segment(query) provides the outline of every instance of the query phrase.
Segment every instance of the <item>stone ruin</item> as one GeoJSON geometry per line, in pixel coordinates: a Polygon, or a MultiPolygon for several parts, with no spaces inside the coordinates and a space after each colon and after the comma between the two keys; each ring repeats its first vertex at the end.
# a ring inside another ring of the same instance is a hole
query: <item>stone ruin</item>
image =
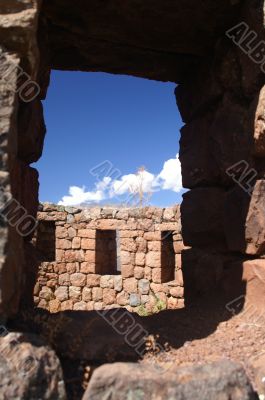
{"type": "MultiPolygon", "coordinates": [[[[181,209],[183,243],[190,248],[181,252],[185,306],[208,294],[212,300],[223,294],[230,300],[240,295],[260,309],[264,309],[265,246],[264,193],[265,157],[264,134],[265,81],[264,68],[264,0],[206,0],[202,2],[191,0],[166,1],[116,0],[103,1],[63,0],[2,0],[0,6],[0,134],[1,187],[0,264],[0,315],[4,327],[11,319],[15,321],[15,329],[19,330],[18,321],[24,306],[33,301],[33,288],[36,284],[37,264],[31,228],[38,211],[38,172],[30,165],[41,157],[45,134],[42,100],[46,97],[51,69],[75,71],[101,71],[118,74],[125,74],[177,84],[176,99],[184,124],[181,131],[180,154],[184,187],[190,189],[184,196],[181,209]]],[[[53,385],[54,392],[42,392],[41,398],[63,398],[58,385],[53,385]]],[[[25,331],[35,331],[26,323],[25,331]]]]}
{"type": "Polygon", "coordinates": [[[159,300],[161,309],[178,309],[184,306],[183,296],[184,292],[181,265],[181,252],[184,248],[181,234],[180,213],[179,205],[173,208],[162,209],[153,207],[143,208],[96,208],[82,209],[44,204],[42,211],[38,212],[39,225],[33,242],[40,261],[37,279],[34,291],[34,302],[36,306],[52,312],[71,310],[102,310],[123,307],[130,311],[137,310],[141,306],[150,314],[159,300]]]}

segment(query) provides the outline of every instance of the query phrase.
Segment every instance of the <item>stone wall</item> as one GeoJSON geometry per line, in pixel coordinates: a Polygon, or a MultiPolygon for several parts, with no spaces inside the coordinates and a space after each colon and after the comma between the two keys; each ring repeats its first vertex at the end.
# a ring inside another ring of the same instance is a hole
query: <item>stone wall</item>
{"type": "Polygon", "coordinates": [[[1,143],[0,148],[0,206],[1,210],[0,233],[1,237],[0,246],[0,318],[4,319],[8,316],[16,313],[18,309],[24,281],[27,261],[25,254],[25,249],[28,239],[21,236],[16,228],[21,215],[16,211],[17,201],[29,215],[36,216],[38,201],[38,172],[29,165],[41,156],[43,141],[45,133],[41,101],[44,97],[44,91],[38,92],[31,103],[26,93],[32,87],[32,82],[38,83],[42,86],[39,76],[39,68],[42,63],[40,57],[37,41],[38,24],[41,0],[25,0],[23,1],[1,1],[0,8],[0,107],[1,111],[0,126],[1,143]]]}
{"type": "MultiPolygon", "coordinates": [[[[236,286],[242,285],[246,260],[264,258],[265,252],[264,195],[265,174],[264,153],[264,120],[265,76],[262,64],[264,59],[258,52],[264,40],[264,5],[262,1],[245,1],[234,23],[230,25],[230,34],[225,32],[216,43],[212,54],[201,61],[192,78],[181,83],[176,90],[177,103],[185,126],[181,129],[180,158],[182,169],[183,186],[192,190],[184,194],[181,209],[184,244],[193,248],[193,255],[183,256],[191,293],[201,296],[203,287],[205,292],[209,291],[226,276],[228,281],[228,270],[233,281],[230,296],[235,298],[236,286]],[[234,276],[235,261],[238,265],[236,281],[234,276]],[[207,288],[202,280],[207,273],[207,288]],[[241,31],[235,29],[231,32],[236,25],[241,26],[241,31]],[[255,40],[250,41],[250,35],[255,36],[255,40]],[[233,36],[236,31],[239,37],[233,36]]],[[[252,263],[254,276],[256,262],[252,263]]],[[[260,261],[263,265],[265,270],[265,261],[260,261]]]]}
{"type": "MultiPolygon", "coordinates": [[[[38,172],[29,165],[41,156],[45,132],[45,127],[41,102],[46,96],[51,68],[64,70],[103,71],[120,74],[125,74],[178,83],[176,95],[180,112],[185,125],[181,133],[180,154],[184,186],[191,189],[184,197],[182,212],[183,235],[185,244],[193,247],[196,255],[198,249],[211,257],[237,254],[247,258],[264,258],[265,240],[263,213],[265,168],[264,163],[264,94],[265,76],[258,59],[262,59],[263,49],[260,45],[264,37],[264,0],[214,1],[206,0],[201,7],[200,2],[181,0],[176,3],[156,1],[144,3],[139,0],[121,2],[112,0],[103,5],[98,1],[85,3],[81,0],[76,0],[74,9],[71,0],[26,0],[22,2],[6,0],[0,4],[1,74],[0,90],[1,120],[0,124],[1,142],[1,172],[0,181],[2,190],[0,194],[1,206],[5,206],[11,197],[17,200],[31,216],[35,216],[38,204],[38,172]],[[256,172],[251,192],[245,193],[234,180],[240,180],[242,168],[229,175],[226,170],[242,160],[256,172]],[[226,31],[242,21],[249,26],[249,30],[241,47],[227,37],[226,31]],[[24,101],[22,72],[39,85],[40,92],[32,102],[24,101]],[[251,52],[251,45],[261,52],[251,52]]],[[[31,273],[31,253],[30,238],[24,238],[3,218],[0,227],[1,238],[0,247],[0,314],[4,318],[17,312],[24,282],[28,280],[31,273]]],[[[206,267],[208,271],[217,267],[214,261],[206,267]]],[[[190,265],[190,279],[194,278],[194,265],[190,265]]]]}
{"type": "Polygon", "coordinates": [[[151,207],[141,209],[137,208],[120,209],[106,208],[94,208],[80,209],[44,204],[38,214],[39,226],[33,241],[36,248],[41,262],[39,267],[37,281],[34,291],[34,300],[37,307],[44,308],[52,312],[63,310],[98,310],[116,307],[125,307],[130,310],[134,310],[142,305],[147,312],[151,312],[159,304],[161,308],[175,309],[183,307],[183,283],[181,267],[181,252],[184,248],[181,235],[180,212],[179,206],[172,208],[163,209],[151,207]]]}

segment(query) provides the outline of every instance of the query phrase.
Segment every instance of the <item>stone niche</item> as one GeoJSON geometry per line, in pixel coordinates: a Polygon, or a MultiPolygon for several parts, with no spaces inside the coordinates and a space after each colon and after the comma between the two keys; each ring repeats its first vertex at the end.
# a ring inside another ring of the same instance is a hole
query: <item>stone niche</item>
{"type": "MultiPolygon", "coordinates": [[[[51,69],[75,71],[101,71],[118,74],[125,74],[177,84],[176,99],[184,124],[181,131],[180,156],[182,166],[183,186],[191,190],[184,196],[181,215],[184,244],[195,249],[192,258],[195,263],[187,265],[189,280],[195,280],[195,269],[202,276],[196,254],[209,253],[206,277],[216,268],[216,257],[226,257],[225,265],[230,256],[237,255],[247,259],[263,259],[265,250],[264,197],[265,158],[264,145],[264,88],[265,80],[262,42],[264,38],[264,0],[207,0],[200,2],[194,0],[162,1],[123,0],[95,1],[72,0],[27,0],[19,1],[3,0],[0,5],[0,107],[2,111],[0,125],[1,204],[5,205],[11,196],[34,218],[38,212],[38,172],[29,165],[41,157],[45,134],[42,101],[46,97],[51,69]],[[240,163],[254,173],[252,183],[242,181],[245,169],[237,168],[240,163]],[[226,33],[243,21],[245,29],[233,34],[226,33]],[[37,89],[34,98],[29,98],[29,87],[37,89]]],[[[14,226],[5,219],[0,224],[1,239],[0,246],[0,314],[4,318],[18,313],[22,294],[30,275],[31,237],[22,237],[14,226]]],[[[83,252],[79,249],[56,249],[56,257],[66,252],[83,252]]],[[[80,238],[76,238],[71,245],[77,246],[80,238]]],[[[81,238],[87,245],[92,238],[81,238]]],[[[67,238],[62,238],[68,246],[67,238]]]]}
{"type": "Polygon", "coordinates": [[[137,310],[139,306],[144,307],[147,312],[151,312],[159,302],[162,309],[175,309],[184,307],[184,292],[181,265],[181,252],[184,248],[181,234],[180,211],[179,206],[165,209],[152,207],[142,208],[90,208],[82,209],[44,204],[38,215],[39,224],[33,242],[39,262],[37,279],[34,290],[34,302],[37,307],[46,309],[51,312],[70,310],[101,310],[113,308],[124,307],[131,311],[137,310]]]}

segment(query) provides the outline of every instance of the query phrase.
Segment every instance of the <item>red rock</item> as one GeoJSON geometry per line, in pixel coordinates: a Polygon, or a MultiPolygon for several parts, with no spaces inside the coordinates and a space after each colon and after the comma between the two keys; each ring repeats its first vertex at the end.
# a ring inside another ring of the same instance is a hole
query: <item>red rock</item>
{"type": "Polygon", "coordinates": [[[135,260],[135,264],[138,266],[145,266],[145,253],[138,252],[137,254],[136,252],[135,260]]]}
{"type": "Polygon", "coordinates": [[[87,277],[87,286],[90,287],[98,287],[100,286],[100,282],[101,276],[96,274],[89,274],[87,277]]]}
{"type": "Polygon", "coordinates": [[[73,306],[73,310],[80,311],[86,311],[87,309],[87,303],[83,301],[79,301],[81,302],[76,302],[73,306]]]}
{"type": "Polygon", "coordinates": [[[81,245],[81,238],[79,237],[74,237],[72,241],[72,248],[75,249],[80,249],[81,245]]]}
{"type": "Polygon", "coordinates": [[[170,295],[176,298],[183,298],[184,292],[184,288],[179,286],[180,287],[177,287],[170,289],[170,295]]]}
{"type": "Polygon", "coordinates": [[[125,278],[129,278],[134,276],[134,267],[135,269],[134,265],[122,265],[121,269],[122,277],[125,278]]]}
{"type": "Polygon", "coordinates": [[[82,238],[95,239],[96,237],[96,230],[86,229],[79,229],[78,232],[78,236],[82,238]]]}
{"type": "Polygon", "coordinates": [[[185,245],[193,247],[208,246],[216,247],[225,246],[225,238],[223,224],[223,214],[225,195],[225,191],[221,188],[214,187],[210,188],[200,188],[191,190],[183,195],[183,202],[181,206],[182,222],[182,228],[183,238],[185,245]]]}
{"type": "Polygon", "coordinates": [[[92,295],[93,301],[98,302],[102,301],[103,295],[103,289],[98,287],[94,287],[92,290],[92,295]]]}
{"type": "Polygon", "coordinates": [[[61,249],[65,249],[63,250],[70,249],[72,248],[72,244],[71,241],[70,241],[66,239],[57,239],[56,242],[56,248],[61,249]]]}
{"type": "Polygon", "coordinates": [[[152,271],[152,280],[153,282],[158,284],[161,283],[161,268],[153,268],[152,271]]]}
{"type": "Polygon", "coordinates": [[[87,277],[85,274],[79,273],[75,273],[71,275],[70,276],[70,281],[72,286],[81,287],[85,286],[86,285],[87,277]]]}
{"type": "Polygon", "coordinates": [[[64,273],[64,274],[59,275],[59,285],[62,286],[69,286],[70,284],[70,275],[68,273],[64,273]]]}
{"type": "Polygon", "coordinates": [[[146,266],[148,266],[152,268],[156,268],[161,266],[161,256],[160,252],[156,252],[152,251],[153,252],[148,252],[146,256],[146,266]]]}
{"type": "Polygon", "coordinates": [[[140,279],[144,278],[145,272],[144,268],[142,267],[135,267],[134,270],[134,276],[136,279],[140,279]]]}
{"type": "Polygon", "coordinates": [[[134,278],[128,278],[123,281],[123,287],[126,292],[131,293],[136,293],[137,291],[137,280],[134,278]]]}
{"type": "Polygon", "coordinates": [[[81,248],[85,250],[95,250],[96,246],[96,243],[94,239],[89,239],[83,238],[81,241],[81,248]]]}
{"type": "Polygon", "coordinates": [[[81,263],[80,267],[80,271],[81,273],[90,274],[95,274],[96,270],[96,265],[93,263],[88,262],[84,262],[82,263],[81,263]]]}

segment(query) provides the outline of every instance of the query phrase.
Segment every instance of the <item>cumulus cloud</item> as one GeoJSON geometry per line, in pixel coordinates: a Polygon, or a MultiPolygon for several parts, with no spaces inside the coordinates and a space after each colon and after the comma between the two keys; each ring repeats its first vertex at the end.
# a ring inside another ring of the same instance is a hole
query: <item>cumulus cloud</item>
{"type": "Polygon", "coordinates": [[[57,204],[65,206],[70,206],[79,205],[83,203],[98,203],[106,198],[106,191],[111,181],[111,177],[104,177],[102,181],[96,183],[94,191],[85,191],[85,187],[71,186],[69,189],[69,196],[63,196],[62,200],[57,204]]]}
{"type": "Polygon", "coordinates": [[[177,154],[176,158],[167,160],[164,164],[163,168],[159,175],[157,177],[157,181],[160,187],[164,190],[171,190],[175,192],[179,192],[182,190],[182,186],[181,165],[179,159],[179,155],[177,154]]]}
{"type": "Polygon", "coordinates": [[[155,175],[144,170],[139,172],[138,174],[130,174],[122,176],[120,180],[115,180],[111,183],[110,196],[112,197],[126,194],[127,193],[137,193],[141,187],[144,193],[149,193],[154,191],[155,175]]]}
{"type": "Polygon", "coordinates": [[[181,168],[178,153],[175,158],[167,160],[164,164],[163,168],[159,174],[155,175],[145,170],[141,170],[136,174],[129,174],[121,176],[120,179],[113,179],[110,177],[104,177],[100,182],[96,183],[93,191],[86,191],[84,187],[71,186],[69,189],[69,196],[64,196],[58,204],[66,206],[71,206],[83,204],[99,203],[104,200],[111,199],[128,194],[133,194],[138,193],[140,188],[144,194],[149,194],[161,190],[170,190],[175,192],[179,192],[183,189],[182,187],[181,168]]]}

